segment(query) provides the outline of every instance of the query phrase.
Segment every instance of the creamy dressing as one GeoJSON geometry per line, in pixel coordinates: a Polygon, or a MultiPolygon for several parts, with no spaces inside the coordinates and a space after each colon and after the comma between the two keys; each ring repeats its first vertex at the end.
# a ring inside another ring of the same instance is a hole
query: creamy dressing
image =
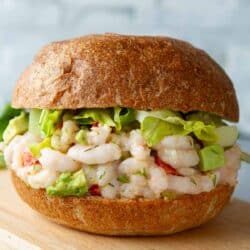
{"type": "MultiPolygon", "coordinates": [[[[98,184],[103,197],[114,199],[115,198],[134,198],[138,197],[153,198],[157,198],[161,197],[164,191],[170,191],[179,194],[198,194],[202,192],[210,192],[217,184],[224,184],[235,185],[237,181],[237,172],[240,166],[240,152],[237,145],[225,151],[225,166],[207,174],[200,172],[197,166],[199,163],[199,158],[192,137],[188,136],[167,136],[159,143],[154,148],[161,160],[170,165],[176,170],[177,175],[167,174],[165,170],[156,164],[154,158],[151,154],[151,149],[147,146],[145,141],[141,134],[140,130],[136,129],[127,133],[123,132],[119,134],[113,133],[108,126],[100,126],[91,128],[87,133],[88,146],[76,144],[72,138],[61,138],[68,149],[59,151],[46,148],[42,150],[38,166],[24,166],[23,153],[29,151],[27,146],[42,140],[28,133],[22,136],[18,135],[6,147],[2,145],[6,162],[21,179],[33,188],[45,188],[54,183],[60,174],[65,171],[75,171],[82,168],[85,173],[88,185],[98,184]],[[118,180],[121,175],[125,175],[129,182],[122,182],[118,180]],[[127,155],[125,159],[123,155],[127,155]]],[[[76,130],[75,124],[67,122],[64,126],[70,133],[74,137],[76,130]]]]}

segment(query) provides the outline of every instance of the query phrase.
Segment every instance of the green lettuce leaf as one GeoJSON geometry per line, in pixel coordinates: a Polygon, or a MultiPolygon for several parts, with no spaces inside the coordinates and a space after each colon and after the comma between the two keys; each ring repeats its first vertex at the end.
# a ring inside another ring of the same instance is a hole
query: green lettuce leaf
{"type": "Polygon", "coordinates": [[[128,108],[115,107],[114,110],[114,120],[116,124],[116,129],[119,131],[125,126],[129,124],[134,121],[135,121],[136,117],[136,111],[134,109],[128,108]]]}
{"type": "Polygon", "coordinates": [[[43,111],[42,109],[41,115],[39,121],[39,125],[42,131],[46,138],[52,136],[55,131],[56,124],[61,120],[61,118],[62,110],[52,110],[44,109],[43,111]]]}
{"type": "Polygon", "coordinates": [[[0,154],[0,169],[5,169],[6,167],[6,165],[3,153],[1,151],[0,154]]]}
{"type": "Polygon", "coordinates": [[[191,121],[201,121],[206,125],[211,124],[216,126],[216,127],[225,125],[226,124],[222,121],[221,117],[217,116],[217,115],[205,112],[204,112],[198,111],[200,112],[193,112],[186,115],[186,120],[191,121]]]}
{"type": "Polygon", "coordinates": [[[41,136],[41,128],[39,124],[40,116],[41,116],[42,110],[38,109],[31,109],[29,113],[29,129],[28,127],[29,132],[33,134],[33,135],[40,136],[41,136]]]}
{"type": "Polygon", "coordinates": [[[148,117],[144,118],[141,124],[141,130],[144,137],[147,143],[150,147],[156,144],[162,140],[165,136],[174,135],[187,135],[193,133],[198,139],[208,143],[212,143],[216,141],[215,125],[206,125],[202,122],[198,121],[186,121],[179,117],[168,117],[161,119],[154,117],[146,116],[148,117]]]}
{"type": "Polygon", "coordinates": [[[82,169],[78,171],[73,173],[71,172],[65,172],[60,175],[56,181],[55,185],[49,186],[46,189],[47,194],[51,196],[79,196],[77,197],[83,196],[88,192],[88,188],[86,178],[82,169]]]}
{"type": "Polygon", "coordinates": [[[44,139],[41,143],[33,144],[29,146],[29,149],[33,155],[37,158],[40,157],[41,153],[41,150],[45,148],[51,148],[51,139],[52,138],[48,137],[44,139]]]}
{"type": "Polygon", "coordinates": [[[200,140],[206,142],[211,142],[209,143],[215,142],[217,138],[214,125],[205,125],[203,122],[199,121],[186,121],[178,117],[169,117],[165,119],[167,122],[178,125],[183,127],[183,130],[186,132],[182,134],[187,134],[194,133],[195,136],[200,140]]]}
{"type": "Polygon", "coordinates": [[[4,140],[3,139],[3,134],[8,125],[10,120],[19,115],[20,115],[21,111],[20,109],[16,109],[12,108],[10,104],[9,103],[4,106],[4,107],[0,112],[0,141],[4,140]]]}
{"type": "Polygon", "coordinates": [[[102,125],[106,125],[110,126],[115,127],[116,125],[112,118],[111,119],[112,113],[111,115],[111,110],[107,109],[91,108],[93,109],[85,109],[81,110],[78,114],[73,117],[73,119],[77,120],[81,125],[89,125],[93,123],[93,122],[97,122],[101,124],[102,125]]]}
{"type": "Polygon", "coordinates": [[[217,144],[213,144],[215,145],[212,145],[205,147],[199,151],[200,159],[200,167],[201,171],[208,171],[220,168],[220,167],[224,166],[225,162],[224,155],[224,151],[223,147],[217,144]]]}
{"type": "Polygon", "coordinates": [[[141,124],[141,130],[142,134],[146,141],[149,147],[150,146],[151,147],[161,141],[165,136],[174,135],[185,135],[186,133],[183,129],[183,125],[173,124],[154,117],[149,117],[149,116],[145,118],[141,124]]]}
{"type": "Polygon", "coordinates": [[[211,143],[212,143],[216,142],[217,138],[214,125],[205,125],[203,122],[199,121],[195,121],[191,122],[187,121],[185,127],[184,125],[184,129],[186,126],[189,130],[190,128],[190,132],[194,133],[195,136],[200,140],[204,142],[211,143]]]}
{"type": "Polygon", "coordinates": [[[17,135],[25,133],[28,129],[28,115],[24,112],[20,112],[22,113],[18,116],[17,116],[10,120],[8,125],[5,130],[3,134],[3,139],[6,144],[7,144],[17,135]]]}
{"type": "Polygon", "coordinates": [[[143,122],[143,120],[147,117],[153,117],[158,118],[164,120],[169,117],[181,117],[180,113],[178,112],[173,111],[166,109],[162,110],[148,111],[140,111],[142,110],[136,111],[136,118],[139,122],[143,122]]]}

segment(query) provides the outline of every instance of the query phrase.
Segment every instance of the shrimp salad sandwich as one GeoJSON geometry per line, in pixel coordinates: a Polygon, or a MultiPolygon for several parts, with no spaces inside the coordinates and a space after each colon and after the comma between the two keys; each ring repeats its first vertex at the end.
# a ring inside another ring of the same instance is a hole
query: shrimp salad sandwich
{"type": "Polygon", "coordinates": [[[52,43],[42,48],[32,63],[23,73],[17,83],[12,100],[12,107],[7,107],[3,113],[3,117],[11,119],[8,123],[3,123],[4,131],[1,135],[1,162],[5,161],[11,170],[14,185],[21,198],[33,208],[56,222],[77,229],[89,232],[111,235],[144,235],[169,234],[198,226],[215,217],[229,201],[237,181],[237,175],[240,165],[240,149],[236,142],[238,137],[237,127],[229,122],[238,122],[239,110],[235,91],[229,78],[219,65],[204,52],[183,41],[165,37],[130,36],[111,34],[86,36],[66,41],[52,43]]]}

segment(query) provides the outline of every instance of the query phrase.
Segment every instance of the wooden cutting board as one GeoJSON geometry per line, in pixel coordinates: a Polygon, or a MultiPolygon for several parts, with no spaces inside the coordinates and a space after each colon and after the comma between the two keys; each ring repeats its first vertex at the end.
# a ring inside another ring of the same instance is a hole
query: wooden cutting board
{"type": "Polygon", "coordinates": [[[123,250],[159,250],[163,249],[166,250],[171,249],[199,250],[216,249],[223,250],[250,249],[250,204],[239,200],[233,200],[217,218],[207,224],[192,230],[170,236],[152,237],[111,237],[99,236],[80,232],[52,223],[43,216],[38,214],[21,201],[15,192],[10,180],[9,171],[0,171],[0,250],[7,249],[61,249],[86,249],[103,250],[107,249],[112,250],[116,249],[123,250]]]}

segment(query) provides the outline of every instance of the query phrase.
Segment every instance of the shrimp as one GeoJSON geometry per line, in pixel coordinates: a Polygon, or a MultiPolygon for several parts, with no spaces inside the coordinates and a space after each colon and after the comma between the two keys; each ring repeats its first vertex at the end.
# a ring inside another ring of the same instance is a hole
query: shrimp
{"type": "Polygon", "coordinates": [[[137,172],[145,171],[148,167],[149,163],[149,161],[144,161],[138,160],[132,157],[131,157],[121,162],[118,168],[119,173],[122,174],[131,175],[137,172]]]}
{"type": "Polygon", "coordinates": [[[122,197],[129,198],[143,197],[148,198],[152,198],[154,197],[154,193],[150,189],[147,181],[143,176],[139,175],[132,175],[130,179],[130,183],[122,184],[120,187],[120,193],[122,197]]]}
{"type": "Polygon", "coordinates": [[[202,192],[208,192],[212,190],[214,186],[213,182],[209,176],[200,176],[202,175],[193,176],[192,178],[188,177],[175,176],[171,175],[172,176],[168,176],[168,189],[172,191],[174,191],[178,193],[189,194],[198,194],[202,192]]]}
{"type": "Polygon", "coordinates": [[[130,133],[130,151],[131,155],[135,157],[136,159],[141,160],[147,159],[150,155],[150,150],[146,144],[145,140],[142,135],[140,131],[141,130],[132,130],[130,133]]]}
{"type": "Polygon", "coordinates": [[[107,184],[101,188],[101,195],[105,198],[113,199],[117,198],[117,197],[119,194],[119,182],[117,180],[113,180],[111,181],[107,184]]]}
{"type": "Polygon", "coordinates": [[[156,145],[155,149],[157,149],[159,157],[165,162],[169,164],[173,167],[177,169],[180,168],[186,168],[194,166],[198,164],[199,162],[199,157],[197,151],[194,149],[193,142],[192,138],[188,136],[167,136],[157,145],[156,145]]]}
{"type": "Polygon", "coordinates": [[[33,168],[33,166],[25,166],[27,167],[18,168],[14,170],[16,175],[20,178],[26,183],[28,183],[28,179],[30,175],[34,173],[33,168]]]}
{"type": "Polygon", "coordinates": [[[119,145],[119,146],[123,152],[126,152],[130,150],[130,147],[129,134],[125,133],[126,132],[122,132],[118,134],[112,133],[111,136],[111,142],[116,144],[119,145]]]}
{"type": "Polygon", "coordinates": [[[69,121],[64,121],[63,124],[62,130],[57,130],[53,136],[52,135],[51,141],[52,147],[57,150],[63,152],[67,152],[67,151],[71,144],[75,142],[75,135],[76,133],[79,129],[75,122],[68,120],[69,121]]]}
{"type": "Polygon", "coordinates": [[[177,169],[180,168],[186,168],[194,166],[198,164],[199,162],[199,157],[196,151],[194,150],[177,150],[169,149],[171,150],[166,149],[162,149],[158,151],[158,153],[159,157],[165,162],[169,164],[173,167],[177,169]]]}
{"type": "Polygon", "coordinates": [[[224,167],[223,167],[218,170],[220,174],[220,183],[224,184],[226,183],[231,185],[235,185],[237,181],[237,172],[240,167],[240,152],[239,147],[235,145],[236,146],[234,146],[228,150],[226,150],[224,154],[225,156],[225,163],[224,167]]]}
{"type": "Polygon", "coordinates": [[[92,185],[98,183],[97,175],[96,173],[96,169],[95,167],[86,165],[86,166],[83,167],[83,170],[86,176],[86,178],[90,187],[92,185]]]}
{"type": "Polygon", "coordinates": [[[101,126],[100,125],[97,127],[93,127],[92,126],[91,131],[87,132],[87,140],[89,145],[101,145],[106,143],[110,135],[112,129],[108,126],[107,125],[101,126]]]}
{"type": "Polygon", "coordinates": [[[200,172],[196,169],[191,167],[182,167],[178,169],[178,173],[181,175],[186,176],[192,176],[199,173],[200,172]]]}
{"type": "Polygon", "coordinates": [[[97,174],[98,184],[99,186],[103,186],[108,185],[106,184],[113,182],[111,181],[117,178],[117,164],[113,163],[107,163],[109,164],[104,164],[98,165],[96,173],[97,174]]]}
{"type": "Polygon", "coordinates": [[[14,169],[12,165],[13,160],[14,156],[13,155],[14,153],[19,155],[19,164],[15,164],[20,167],[22,166],[22,157],[19,151],[15,150],[14,152],[14,147],[15,148],[20,144],[22,140],[22,136],[18,135],[13,139],[5,149],[4,152],[4,158],[6,162],[6,164],[14,169]]]}
{"type": "Polygon", "coordinates": [[[164,137],[162,141],[155,146],[154,147],[157,151],[157,149],[161,149],[162,147],[170,149],[183,149],[181,150],[189,149],[193,149],[194,142],[193,141],[192,137],[188,136],[184,136],[177,135],[173,136],[168,136],[164,137]]]}
{"type": "Polygon", "coordinates": [[[68,156],[77,161],[81,162],[85,164],[95,165],[96,164],[102,164],[120,159],[121,155],[121,150],[118,145],[111,143],[107,143],[109,144],[103,144],[99,146],[95,147],[90,147],[77,144],[70,148],[68,152],[68,156]]]}
{"type": "Polygon", "coordinates": [[[70,145],[71,144],[74,142],[75,135],[76,133],[79,129],[76,123],[70,120],[66,120],[68,121],[64,121],[63,124],[62,130],[61,143],[64,144],[70,145]]]}
{"type": "Polygon", "coordinates": [[[168,177],[163,169],[158,167],[151,167],[149,170],[149,175],[150,177],[148,181],[149,185],[149,186],[153,191],[155,194],[157,198],[159,198],[161,193],[167,189],[168,187],[168,177]]]}
{"type": "Polygon", "coordinates": [[[148,182],[147,177],[137,173],[147,172],[146,173],[148,172],[148,166],[153,163],[153,159],[149,158],[147,159],[149,160],[140,160],[136,159],[133,157],[129,158],[128,158],[119,164],[118,170],[119,174],[124,174],[128,176],[130,181],[129,183],[122,184],[120,187],[120,193],[122,197],[129,198],[143,197],[148,198],[153,198],[154,194],[152,190],[148,187],[148,182]]]}
{"type": "Polygon", "coordinates": [[[59,175],[60,174],[56,171],[48,168],[45,168],[41,170],[41,171],[34,175],[29,175],[28,178],[28,184],[33,188],[37,189],[41,188],[45,188],[50,185],[54,184],[59,175]]]}
{"type": "Polygon", "coordinates": [[[24,134],[26,135],[17,135],[9,144],[5,149],[4,152],[4,157],[7,164],[9,166],[13,169],[17,169],[18,168],[23,167],[23,153],[26,149],[27,150],[28,145],[35,143],[40,141],[40,139],[33,135],[29,133],[24,134]]]}
{"type": "Polygon", "coordinates": [[[46,168],[57,171],[61,172],[68,171],[74,171],[78,169],[80,164],[77,162],[76,162],[68,156],[58,151],[53,150],[48,148],[44,148],[46,149],[41,150],[41,156],[39,159],[39,161],[44,168],[46,168]]]}

